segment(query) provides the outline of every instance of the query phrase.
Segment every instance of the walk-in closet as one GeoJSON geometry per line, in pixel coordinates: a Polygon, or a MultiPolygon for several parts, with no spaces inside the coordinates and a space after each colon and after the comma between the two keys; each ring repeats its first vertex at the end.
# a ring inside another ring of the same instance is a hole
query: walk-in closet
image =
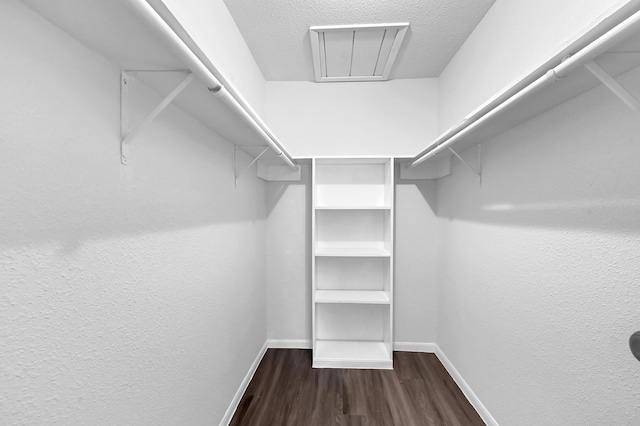
{"type": "Polygon", "coordinates": [[[0,5],[0,384],[0,425],[519,425],[640,425],[640,0],[37,0],[1,0],[0,5]]]}

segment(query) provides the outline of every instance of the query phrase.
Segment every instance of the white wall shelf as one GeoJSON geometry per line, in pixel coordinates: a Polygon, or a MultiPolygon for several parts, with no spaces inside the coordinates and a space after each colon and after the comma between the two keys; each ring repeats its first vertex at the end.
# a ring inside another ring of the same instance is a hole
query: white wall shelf
{"type": "Polygon", "coordinates": [[[343,365],[343,368],[378,369],[388,369],[389,360],[388,349],[383,342],[355,341],[320,340],[316,342],[316,347],[314,353],[314,368],[331,368],[338,364],[343,365]]]}
{"type": "Polygon", "coordinates": [[[332,303],[375,304],[389,304],[390,300],[389,293],[384,291],[349,290],[316,290],[315,303],[332,303]]]}
{"type": "Polygon", "coordinates": [[[322,247],[315,249],[315,256],[320,257],[391,257],[391,251],[381,248],[356,247],[352,248],[344,247],[322,247]]]}
{"type": "Polygon", "coordinates": [[[610,90],[634,111],[640,109],[640,103],[615,80],[640,65],[640,13],[636,7],[632,10],[621,10],[595,25],[580,38],[561,50],[530,74],[501,91],[430,143],[421,153],[411,160],[411,167],[427,163],[433,167],[454,154],[447,148],[452,147],[459,153],[510,129],[601,84],[605,84],[610,90]]]}
{"type": "Polygon", "coordinates": [[[318,158],[312,160],[312,222],[313,348],[313,367],[318,368],[392,368],[393,268],[393,240],[394,158],[354,158],[350,159],[318,158]]]}
{"type": "Polygon", "coordinates": [[[340,204],[342,205],[317,205],[315,210],[389,210],[392,208],[389,206],[364,205],[359,205],[353,206],[355,205],[340,204]]]}
{"type": "Polygon", "coordinates": [[[286,180],[300,180],[300,172],[289,155],[244,98],[215,67],[195,44],[168,9],[160,2],[149,3],[144,0],[130,0],[113,2],[97,0],[67,0],[62,8],[57,2],[26,1],[27,4],[80,42],[119,66],[123,72],[122,81],[122,114],[121,159],[124,165],[130,160],[129,144],[135,144],[135,138],[171,102],[235,145],[242,145],[242,150],[255,158],[267,149],[260,157],[259,163],[263,166],[259,177],[266,180],[275,175],[286,176],[286,180]],[[137,84],[141,84],[156,92],[162,100],[141,122],[142,126],[129,122],[127,97],[137,84]],[[264,171],[270,167],[285,166],[290,171],[286,174],[264,171]],[[159,9],[162,16],[154,9],[159,9]]]}

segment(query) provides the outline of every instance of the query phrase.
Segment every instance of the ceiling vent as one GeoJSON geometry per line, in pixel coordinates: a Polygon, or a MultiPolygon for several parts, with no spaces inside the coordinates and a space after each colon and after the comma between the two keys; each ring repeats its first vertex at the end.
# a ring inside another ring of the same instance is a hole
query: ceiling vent
{"type": "Polygon", "coordinates": [[[387,80],[408,28],[408,23],[392,24],[323,26],[310,26],[310,36],[316,82],[357,81],[376,81],[387,80]]]}

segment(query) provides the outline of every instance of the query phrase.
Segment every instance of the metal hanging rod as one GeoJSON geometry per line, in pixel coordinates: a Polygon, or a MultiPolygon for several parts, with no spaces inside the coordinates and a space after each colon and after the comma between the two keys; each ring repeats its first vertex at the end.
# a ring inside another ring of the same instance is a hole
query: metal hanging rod
{"type": "Polygon", "coordinates": [[[528,85],[526,78],[512,87],[498,95],[439,137],[425,150],[416,156],[409,167],[413,167],[423,162],[449,147],[490,119],[505,109],[520,101],[527,96],[540,90],[588,63],[640,29],[640,11],[637,11],[625,20],[559,64],[528,85]]]}
{"type": "Polygon", "coordinates": [[[285,163],[294,170],[298,168],[289,154],[285,152],[275,136],[248,103],[219,72],[190,38],[167,7],[161,1],[129,0],[127,1],[165,41],[194,74],[208,86],[210,92],[221,100],[231,109],[245,120],[266,142],[285,163]],[[226,83],[222,84],[220,80],[226,83]]]}

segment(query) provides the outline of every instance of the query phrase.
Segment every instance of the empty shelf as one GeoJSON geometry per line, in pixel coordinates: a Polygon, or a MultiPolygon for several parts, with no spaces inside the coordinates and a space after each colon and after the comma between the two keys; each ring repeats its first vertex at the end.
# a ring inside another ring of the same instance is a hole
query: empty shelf
{"type": "Polygon", "coordinates": [[[316,210],[390,210],[391,208],[390,206],[380,205],[346,205],[343,204],[339,205],[315,205],[316,210]]]}
{"type": "Polygon", "coordinates": [[[364,247],[360,248],[350,248],[338,247],[334,248],[330,247],[324,247],[315,249],[315,256],[322,257],[390,257],[390,251],[382,248],[368,248],[364,247]]]}
{"type": "Polygon", "coordinates": [[[315,299],[316,303],[340,303],[363,304],[389,304],[390,302],[389,294],[384,291],[354,290],[317,290],[315,299]]]}
{"type": "Polygon", "coordinates": [[[374,341],[351,341],[317,340],[316,345],[313,362],[313,367],[318,368],[373,368],[392,369],[392,359],[385,343],[374,341]]]}

